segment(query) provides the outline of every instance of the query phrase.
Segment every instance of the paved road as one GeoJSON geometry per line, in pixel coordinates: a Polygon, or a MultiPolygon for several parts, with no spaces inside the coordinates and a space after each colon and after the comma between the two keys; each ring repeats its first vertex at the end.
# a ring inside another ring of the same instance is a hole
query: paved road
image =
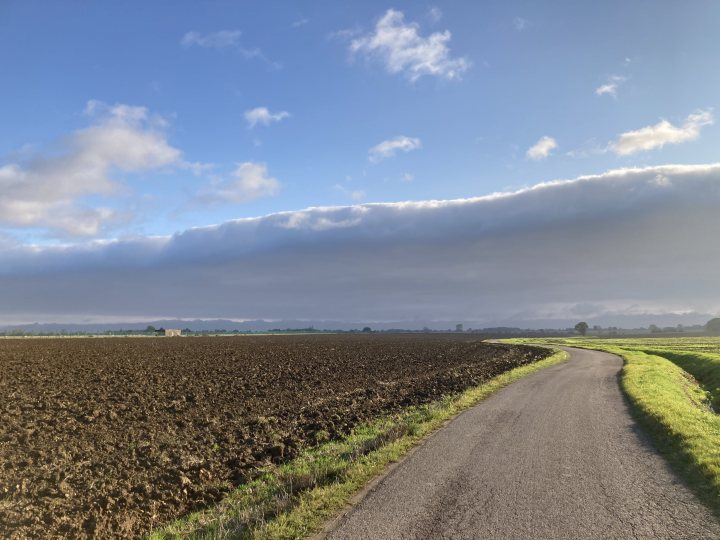
{"type": "Polygon", "coordinates": [[[617,376],[623,362],[615,355],[569,348],[570,362],[544,370],[517,382],[463,414],[433,436],[373,488],[361,502],[336,522],[328,537],[334,539],[532,539],[612,539],[655,538],[681,539],[720,538],[720,523],[684,487],[638,431],[619,390],[617,376]]]}

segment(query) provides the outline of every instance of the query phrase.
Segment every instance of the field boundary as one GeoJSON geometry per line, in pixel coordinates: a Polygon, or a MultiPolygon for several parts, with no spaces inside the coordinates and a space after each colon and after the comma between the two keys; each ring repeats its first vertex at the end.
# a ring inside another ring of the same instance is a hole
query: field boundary
{"type": "Polygon", "coordinates": [[[540,361],[512,369],[461,393],[427,405],[409,408],[400,413],[374,420],[358,427],[348,436],[307,451],[290,462],[274,468],[255,480],[243,485],[214,507],[177,520],[150,534],[150,540],[183,538],[204,539],[227,538],[249,538],[280,539],[303,538],[322,530],[348,506],[359,501],[368,488],[385,475],[390,467],[406,457],[432,434],[460,413],[521,378],[541,370],[567,361],[569,353],[555,349],[555,353],[540,361]]]}

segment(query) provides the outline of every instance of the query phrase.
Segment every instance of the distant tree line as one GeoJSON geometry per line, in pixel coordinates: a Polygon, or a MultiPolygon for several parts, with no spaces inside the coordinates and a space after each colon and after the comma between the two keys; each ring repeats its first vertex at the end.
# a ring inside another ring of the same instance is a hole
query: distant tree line
{"type": "Polygon", "coordinates": [[[706,323],[706,330],[708,333],[715,334],[720,334],[720,318],[716,318],[712,319],[706,323]]]}
{"type": "MultiPolygon", "coordinates": [[[[477,329],[470,328],[464,329],[461,324],[456,325],[455,329],[435,330],[425,327],[420,330],[412,330],[397,328],[375,330],[368,326],[358,329],[345,330],[331,329],[317,329],[312,326],[301,328],[276,328],[262,331],[217,329],[211,330],[193,330],[189,328],[182,329],[182,334],[188,336],[275,334],[290,333],[294,334],[329,333],[409,333],[463,333],[490,336],[557,336],[579,334],[584,336],[589,333],[599,336],[628,335],[648,333],[655,334],[700,333],[704,332],[714,335],[720,335],[720,317],[709,320],[705,325],[685,326],[681,325],[662,327],[652,324],[647,328],[626,329],[614,327],[589,326],[587,322],[581,321],[571,328],[559,329],[525,329],[513,327],[497,327],[477,329]]],[[[0,331],[0,336],[10,337],[39,336],[55,337],[70,336],[163,336],[166,330],[149,325],[144,329],[115,329],[95,332],[62,330],[56,331],[30,331],[16,328],[0,331]]]]}

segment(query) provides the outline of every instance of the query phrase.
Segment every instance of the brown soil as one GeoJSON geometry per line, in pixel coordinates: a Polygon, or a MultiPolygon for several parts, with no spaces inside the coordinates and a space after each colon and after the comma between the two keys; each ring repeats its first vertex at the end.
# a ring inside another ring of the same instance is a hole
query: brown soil
{"type": "Polygon", "coordinates": [[[483,343],[467,336],[379,335],[312,335],[210,338],[0,339],[0,536],[14,538],[94,537],[136,537],[174,518],[212,504],[263,467],[290,459],[302,448],[348,432],[357,423],[409,405],[429,402],[449,393],[455,393],[516,366],[541,359],[548,354],[545,350],[483,343]]]}

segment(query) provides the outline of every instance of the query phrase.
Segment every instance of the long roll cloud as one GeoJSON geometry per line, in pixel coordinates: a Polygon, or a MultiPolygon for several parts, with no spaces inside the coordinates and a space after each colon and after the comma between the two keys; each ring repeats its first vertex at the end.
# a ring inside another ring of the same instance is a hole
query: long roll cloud
{"type": "Polygon", "coordinates": [[[5,245],[0,255],[0,318],[5,321],[127,317],[280,318],[355,320],[470,320],[493,325],[497,322],[587,318],[609,313],[716,312],[720,307],[717,282],[720,265],[720,164],[676,165],[610,171],[603,174],[545,183],[511,193],[500,193],[471,199],[367,204],[279,213],[184,231],[171,237],[151,237],[51,248],[5,245]]]}

